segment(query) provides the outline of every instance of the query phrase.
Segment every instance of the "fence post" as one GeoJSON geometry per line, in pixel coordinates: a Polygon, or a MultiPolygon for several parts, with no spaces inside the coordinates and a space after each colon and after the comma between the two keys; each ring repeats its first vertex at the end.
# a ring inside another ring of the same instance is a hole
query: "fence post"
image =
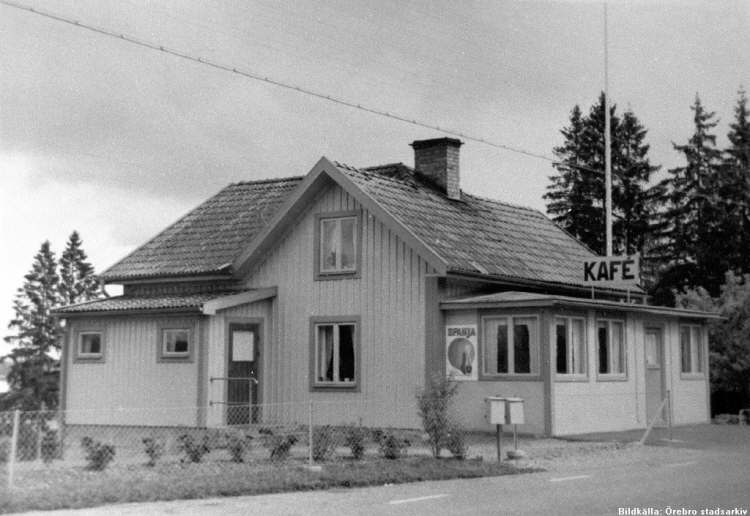
{"type": "Polygon", "coordinates": [[[669,438],[670,443],[673,439],[672,416],[672,406],[671,391],[668,389],[666,393],[667,397],[667,419],[669,438]]]}
{"type": "Polygon", "coordinates": [[[313,465],[313,403],[312,398],[309,402],[308,413],[308,464],[311,468],[313,465]]]}
{"type": "Polygon", "coordinates": [[[14,472],[17,453],[18,436],[19,432],[20,418],[20,412],[17,408],[13,414],[13,423],[10,454],[8,458],[8,488],[9,490],[13,488],[14,480],[14,472]]]}

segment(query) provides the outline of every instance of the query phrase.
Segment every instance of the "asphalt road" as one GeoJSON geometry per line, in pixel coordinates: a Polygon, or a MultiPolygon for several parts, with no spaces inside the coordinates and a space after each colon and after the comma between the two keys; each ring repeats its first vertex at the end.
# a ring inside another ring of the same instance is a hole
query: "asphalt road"
{"type": "Polygon", "coordinates": [[[434,515],[501,514],[523,515],[552,514],[557,515],[720,514],[750,514],[750,429],[746,429],[748,438],[731,442],[685,442],[685,455],[677,453],[669,461],[628,464],[610,464],[593,468],[573,468],[563,471],[478,479],[431,482],[367,488],[186,501],[131,504],[76,511],[61,511],[39,514],[112,515],[169,514],[230,516],[252,514],[273,515],[337,515],[341,514],[382,515],[434,515]],[[705,509],[741,510],[739,512],[700,512],[705,509]]]}

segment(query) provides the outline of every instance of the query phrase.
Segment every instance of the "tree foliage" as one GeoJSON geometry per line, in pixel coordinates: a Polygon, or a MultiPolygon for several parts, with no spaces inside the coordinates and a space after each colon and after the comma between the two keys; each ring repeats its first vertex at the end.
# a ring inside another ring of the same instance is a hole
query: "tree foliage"
{"type": "Polygon", "coordinates": [[[744,406],[750,405],[750,274],[740,276],[728,271],[720,291],[720,295],[714,298],[702,287],[684,290],[677,297],[678,305],[687,308],[719,312],[724,319],[712,322],[709,327],[710,371],[711,385],[714,392],[738,393],[744,406]]]}
{"type": "Polygon", "coordinates": [[[15,408],[26,410],[38,410],[44,407],[52,409],[58,405],[59,375],[59,357],[63,330],[58,319],[50,315],[53,309],[60,306],[93,299],[102,295],[102,289],[92,267],[88,262],[78,232],[72,232],[59,263],[48,241],[44,242],[35,256],[30,271],[24,277],[24,283],[17,291],[13,304],[14,316],[7,327],[15,332],[4,339],[12,345],[11,353],[1,358],[10,362],[8,377],[9,391],[0,397],[0,410],[15,408]]]}
{"type": "Polygon", "coordinates": [[[15,315],[8,327],[16,330],[16,334],[4,339],[14,346],[10,353],[4,358],[10,360],[11,366],[8,376],[9,391],[3,398],[4,409],[11,407],[27,410],[38,410],[43,402],[49,408],[57,405],[57,392],[56,361],[52,355],[60,349],[59,338],[61,331],[58,321],[50,315],[51,310],[60,304],[59,290],[59,278],[56,259],[48,241],[44,241],[34,258],[31,269],[25,276],[23,286],[18,289],[13,305],[15,315]]]}
{"type": "MultiPolygon", "coordinates": [[[[604,201],[605,193],[604,174],[604,129],[605,107],[603,93],[585,116],[577,104],[571,112],[569,125],[561,131],[565,142],[553,150],[559,162],[554,165],[558,173],[552,176],[545,195],[547,210],[555,222],[597,253],[603,254],[606,250],[604,201]]],[[[610,107],[611,123],[611,145],[613,188],[613,249],[615,253],[632,254],[642,252],[648,247],[654,210],[654,191],[650,184],[651,177],[659,168],[651,164],[648,157],[649,145],[645,143],[647,131],[632,111],[628,110],[619,116],[614,105],[610,107]]]]}
{"type": "Polygon", "coordinates": [[[659,244],[657,250],[663,266],[661,279],[653,292],[655,301],[671,305],[673,292],[690,287],[703,286],[711,296],[718,296],[726,271],[744,269],[741,246],[743,241],[742,212],[743,199],[748,188],[740,184],[740,174],[735,167],[728,164],[727,157],[731,155],[723,152],[716,146],[716,136],[713,131],[718,123],[714,112],[707,111],[697,95],[691,109],[693,113],[693,134],[685,144],[672,146],[684,157],[685,165],[669,170],[669,177],[662,182],[665,193],[659,244]]]}
{"type": "Polygon", "coordinates": [[[60,277],[59,290],[62,304],[72,304],[87,301],[101,297],[103,293],[100,281],[94,273],[94,268],[87,260],[87,256],[82,247],[82,241],[77,231],[73,231],[68,240],[59,262],[59,273],[60,277]]]}

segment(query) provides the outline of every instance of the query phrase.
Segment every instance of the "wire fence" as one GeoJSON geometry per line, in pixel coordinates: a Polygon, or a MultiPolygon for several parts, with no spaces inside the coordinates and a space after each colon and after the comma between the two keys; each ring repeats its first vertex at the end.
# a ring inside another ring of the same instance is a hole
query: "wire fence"
{"type": "MultiPolygon", "coordinates": [[[[416,455],[430,456],[432,449],[426,433],[416,425],[406,428],[365,426],[368,407],[360,403],[307,402],[285,403],[225,408],[225,425],[212,427],[143,425],[144,413],[151,417],[157,411],[161,417],[152,421],[173,420],[177,413],[196,414],[197,407],[68,411],[0,412],[0,490],[30,490],[74,482],[100,481],[103,475],[116,480],[145,475],[169,475],[177,481],[186,476],[194,480],[203,476],[215,482],[249,472],[278,471],[291,467],[313,468],[326,463],[392,459],[416,455]]],[[[415,415],[413,404],[406,407],[391,407],[392,411],[406,410],[415,415]]],[[[460,452],[461,442],[454,448],[460,452]]]]}

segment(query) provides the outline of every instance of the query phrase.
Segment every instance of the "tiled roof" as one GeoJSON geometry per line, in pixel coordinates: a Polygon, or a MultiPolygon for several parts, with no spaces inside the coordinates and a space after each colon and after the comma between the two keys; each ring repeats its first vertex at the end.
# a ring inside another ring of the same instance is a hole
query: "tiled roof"
{"type": "MultiPolygon", "coordinates": [[[[360,169],[337,163],[337,169],[446,262],[450,272],[477,274],[499,278],[562,284],[582,285],[580,262],[595,255],[591,251],[557,226],[539,211],[464,193],[461,201],[450,200],[428,180],[401,163],[360,169]]],[[[230,185],[105,272],[102,277],[108,281],[182,275],[231,274],[231,264],[260,231],[303,178],[294,178],[243,183],[230,185]]]]}
{"type": "Polygon", "coordinates": [[[178,294],[145,296],[141,295],[135,296],[126,295],[94,300],[67,306],[54,310],[57,315],[97,312],[119,312],[190,309],[200,309],[206,302],[226,296],[236,294],[241,291],[233,290],[227,291],[192,294],[178,294]]]}
{"type": "Polygon", "coordinates": [[[179,276],[218,273],[228,273],[229,266],[251,240],[269,221],[280,205],[303,177],[284,178],[232,184],[222,190],[107,270],[100,276],[107,281],[155,277],[179,276]]]}
{"type": "Polygon", "coordinates": [[[338,164],[342,172],[447,262],[449,270],[460,273],[469,273],[506,278],[581,285],[581,261],[595,256],[590,250],[556,225],[539,211],[464,193],[461,201],[451,201],[426,179],[414,174],[410,168],[402,164],[358,169],[338,164]]]}
{"type": "Polygon", "coordinates": [[[516,291],[507,291],[490,294],[450,299],[441,302],[441,306],[448,309],[481,307],[488,308],[492,307],[547,306],[567,306],[571,307],[646,313],[682,317],[704,319],[720,319],[721,317],[717,312],[713,312],[629,303],[600,299],[594,299],[516,291]]]}

